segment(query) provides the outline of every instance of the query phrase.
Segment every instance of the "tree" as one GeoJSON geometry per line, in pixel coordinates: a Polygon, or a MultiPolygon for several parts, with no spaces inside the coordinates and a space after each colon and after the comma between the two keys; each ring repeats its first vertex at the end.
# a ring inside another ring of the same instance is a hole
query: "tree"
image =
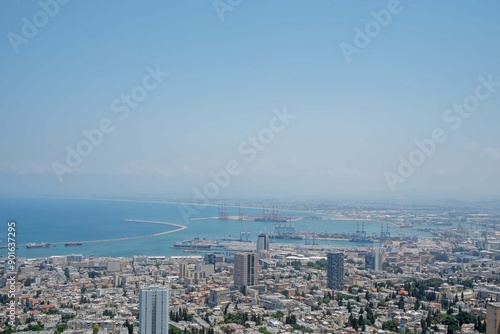
{"type": "Polygon", "coordinates": [[[297,260],[295,260],[291,261],[291,265],[294,269],[295,270],[299,271],[302,266],[301,262],[297,260]]]}
{"type": "Polygon", "coordinates": [[[375,322],[375,317],[373,313],[373,311],[371,307],[366,307],[366,320],[369,324],[373,325],[375,322]]]}
{"type": "Polygon", "coordinates": [[[103,316],[109,316],[111,320],[114,316],[114,315],[112,311],[111,310],[107,310],[107,309],[103,311],[103,316]]]}
{"type": "Polygon", "coordinates": [[[442,253],[435,252],[431,253],[435,256],[435,260],[438,261],[444,262],[448,262],[449,259],[447,255],[442,253]]]}
{"type": "Polygon", "coordinates": [[[358,324],[362,326],[366,323],[365,322],[364,319],[362,315],[360,315],[358,319],[358,324]]]}
{"type": "Polygon", "coordinates": [[[448,326],[448,334],[452,334],[460,329],[458,321],[455,317],[450,315],[446,315],[445,319],[444,324],[448,326]]]}
{"type": "Polygon", "coordinates": [[[402,310],[406,309],[405,308],[405,303],[404,298],[405,297],[401,296],[399,301],[398,304],[398,308],[402,310]]]}
{"type": "Polygon", "coordinates": [[[393,320],[391,320],[384,322],[382,325],[382,329],[385,330],[396,332],[398,331],[399,323],[393,320]]]}
{"type": "Polygon", "coordinates": [[[31,331],[42,331],[44,329],[44,325],[40,322],[36,322],[38,323],[28,325],[28,329],[31,331]]]}
{"type": "Polygon", "coordinates": [[[56,325],[56,328],[55,333],[58,334],[62,333],[63,331],[67,329],[67,324],[63,323],[60,323],[56,325]]]}
{"type": "Polygon", "coordinates": [[[25,286],[27,287],[32,286],[30,285],[36,281],[32,278],[29,278],[25,280],[24,285],[25,286]]]}
{"type": "Polygon", "coordinates": [[[456,317],[460,326],[463,324],[471,324],[476,322],[477,318],[472,314],[467,312],[461,311],[460,310],[456,317]]]}
{"type": "Polygon", "coordinates": [[[100,328],[98,324],[95,324],[93,327],[93,334],[97,334],[98,333],[100,328]]]}
{"type": "Polygon", "coordinates": [[[272,316],[275,318],[281,321],[283,319],[284,315],[284,313],[280,310],[279,310],[272,316]]]}
{"type": "Polygon", "coordinates": [[[124,327],[127,327],[128,333],[129,334],[133,334],[133,326],[134,328],[133,324],[128,321],[128,318],[124,324],[124,327]]]}
{"type": "Polygon", "coordinates": [[[422,333],[425,334],[427,333],[427,329],[428,329],[426,322],[426,320],[422,318],[420,322],[422,330],[422,333]]]}
{"type": "Polygon", "coordinates": [[[290,324],[292,325],[296,324],[297,320],[295,315],[293,314],[290,315],[285,318],[285,322],[286,324],[290,324]]]}
{"type": "Polygon", "coordinates": [[[358,323],[357,319],[355,319],[352,313],[351,313],[348,319],[348,325],[352,327],[353,327],[356,331],[358,327],[358,323]]]}

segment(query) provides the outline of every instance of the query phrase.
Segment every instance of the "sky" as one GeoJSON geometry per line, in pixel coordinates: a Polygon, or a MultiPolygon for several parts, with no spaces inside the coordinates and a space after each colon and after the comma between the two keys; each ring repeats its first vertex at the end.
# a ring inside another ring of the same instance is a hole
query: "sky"
{"type": "Polygon", "coordinates": [[[496,1],[301,1],[227,0],[205,1],[92,1],[43,0],[2,2],[0,13],[0,116],[0,194],[47,195],[154,195],[188,197],[200,194],[213,201],[226,197],[338,197],[395,198],[399,197],[500,198],[500,66],[500,4],[496,1]],[[83,134],[86,130],[93,135],[94,144],[83,134]],[[454,105],[465,105],[460,114],[454,105]],[[68,160],[69,150],[77,155],[68,160]]]}

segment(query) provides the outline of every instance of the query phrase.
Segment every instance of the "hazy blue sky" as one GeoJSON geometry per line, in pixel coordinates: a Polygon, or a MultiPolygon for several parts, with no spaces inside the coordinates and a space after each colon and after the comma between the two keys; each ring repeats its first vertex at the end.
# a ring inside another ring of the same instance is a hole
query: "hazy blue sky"
{"type": "Polygon", "coordinates": [[[241,173],[233,178],[219,196],[451,196],[500,196],[500,86],[456,129],[442,118],[448,108],[474,94],[481,76],[500,82],[500,3],[496,1],[402,1],[389,23],[347,62],[339,46],[344,42],[354,46],[355,27],[363,28],[374,19],[370,11],[387,10],[389,1],[243,1],[219,17],[212,1],[73,1],[59,5],[58,12],[14,50],[11,42],[13,34],[23,38],[23,16],[31,23],[42,7],[35,1],[2,1],[0,13],[0,74],[0,140],[0,192],[28,194],[159,194],[188,196],[211,180],[209,172],[223,170],[229,160],[241,162],[241,173]],[[414,173],[391,191],[384,173],[397,173],[399,155],[407,158],[416,147],[414,141],[430,137],[434,128],[442,128],[447,137],[414,173]],[[95,128],[107,117],[115,127],[89,155],[59,182],[52,165],[54,161],[65,163],[67,145],[73,148],[85,138],[81,131],[95,128]],[[273,109],[284,109],[296,116],[250,163],[237,149],[249,135],[257,135],[274,118],[273,109]],[[170,73],[123,121],[110,105],[143,81],[148,67],[170,73]]]}

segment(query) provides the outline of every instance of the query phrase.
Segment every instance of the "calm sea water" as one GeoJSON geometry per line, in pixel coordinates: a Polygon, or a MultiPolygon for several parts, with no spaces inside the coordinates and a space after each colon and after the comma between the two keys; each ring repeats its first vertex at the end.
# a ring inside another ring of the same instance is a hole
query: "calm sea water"
{"type": "MultiPolygon", "coordinates": [[[[272,231],[273,223],[242,221],[197,220],[185,222],[177,204],[127,201],[76,199],[50,198],[0,198],[0,245],[6,245],[7,222],[14,219],[17,223],[17,244],[24,244],[31,242],[60,242],[120,238],[147,235],[175,229],[174,226],[126,222],[125,219],[148,220],[176,223],[189,226],[183,231],[150,238],[86,244],[69,248],[61,244],[51,248],[27,249],[22,245],[17,251],[19,257],[42,257],[75,253],[80,253],[86,255],[105,256],[162,255],[185,255],[182,249],[171,248],[175,242],[186,239],[199,238],[215,239],[223,237],[239,238],[240,232],[251,228],[250,240],[256,240],[257,234],[265,230],[272,231]]],[[[293,223],[298,232],[314,231],[336,233],[352,233],[356,231],[356,221],[347,221],[304,220],[293,223]]],[[[217,206],[204,207],[194,218],[217,217],[217,206]]],[[[429,236],[424,232],[395,228],[389,224],[389,229],[394,236],[400,233],[429,236]]],[[[380,232],[380,222],[365,222],[365,228],[368,235],[380,232]]],[[[341,246],[353,246],[353,243],[337,241],[318,241],[319,244],[333,244],[341,246]]],[[[245,215],[260,214],[262,209],[243,209],[245,215]]],[[[237,215],[237,208],[228,208],[230,215],[237,215]]],[[[0,248],[0,255],[5,256],[7,251],[0,248]]],[[[291,240],[295,243],[303,243],[305,241],[291,240]]],[[[289,212],[285,214],[302,214],[289,212]]]]}

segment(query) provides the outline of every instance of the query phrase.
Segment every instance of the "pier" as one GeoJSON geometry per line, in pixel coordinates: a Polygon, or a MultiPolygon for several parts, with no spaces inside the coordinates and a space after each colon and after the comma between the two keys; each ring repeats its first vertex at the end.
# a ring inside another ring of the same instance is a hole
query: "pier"
{"type": "MultiPolygon", "coordinates": [[[[153,234],[138,236],[104,239],[90,240],[86,240],[78,241],[83,244],[94,243],[100,243],[131,240],[146,238],[156,237],[168,234],[179,232],[186,229],[188,226],[172,223],[155,221],[143,220],[125,219],[126,222],[155,224],[168,225],[173,226],[178,228],[173,230],[153,234]]],[[[75,241],[63,241],[61,242],[48,242],[52,245],[62,245],[73,242],[75,241]]],[[[26,244],[18,244],[17,247],[26,246],[26,244]]]]}

